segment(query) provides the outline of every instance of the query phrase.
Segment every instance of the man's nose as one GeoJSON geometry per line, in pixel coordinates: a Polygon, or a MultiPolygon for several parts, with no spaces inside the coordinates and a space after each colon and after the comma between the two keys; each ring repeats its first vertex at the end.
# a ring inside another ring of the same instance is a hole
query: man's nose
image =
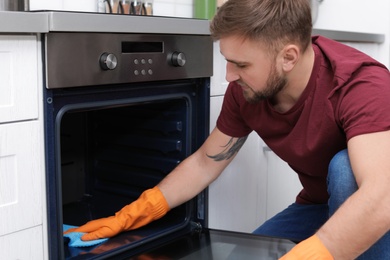
{"type": "Polygon", "coordinates": [[[229,62],[227,62],[226,67],[226,75],[225,79],[229,82],[231,82],[235,81],[239,79],[239,76],[236,70],[235,65],[229,62]]]}

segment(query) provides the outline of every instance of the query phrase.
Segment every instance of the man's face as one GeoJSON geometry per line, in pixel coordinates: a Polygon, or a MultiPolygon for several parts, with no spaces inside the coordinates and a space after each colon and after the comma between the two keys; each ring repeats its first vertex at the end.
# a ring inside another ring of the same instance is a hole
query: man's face
{"type": "Polygon", "coordinates": [[[287,85],[287,80],[283,73],[278,70],[276,57],[272,54],[268,53],[267,49],[262,45],[253,41],[245,40],[241,37],[234,36],[231,36],[220,39],[220,46],[221,52],[227,61],[226,72],[226,81],[231,82],[236,81],[242,88],[244,97],[248,102],[253,103],[260,102],[258,101],[274,97],[287,85]]]}

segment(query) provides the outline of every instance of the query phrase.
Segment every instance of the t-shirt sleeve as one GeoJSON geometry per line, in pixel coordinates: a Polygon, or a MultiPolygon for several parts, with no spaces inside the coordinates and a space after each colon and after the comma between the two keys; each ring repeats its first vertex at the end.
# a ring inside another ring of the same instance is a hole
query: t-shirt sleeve
{"type": "Polygon", "coordinates": [[[234,137],[241,137],[246,136],[252,131],[245,122],[244,116],[242,112],[246,102],[242,94],[241,87],[233,83],[230,83],[225,94],[220,114],[217,120],[217,128],[225,134],[234,137]]]}
{"type": "Polygon", "coordinates": [[[340,125],[344,131],[348,140],[357,135],[390,130],[390,75],[387,69],[377,66],[362,66],[355,74],[352,80],[345,85],[340,91],[336,113],[340,125]]]}

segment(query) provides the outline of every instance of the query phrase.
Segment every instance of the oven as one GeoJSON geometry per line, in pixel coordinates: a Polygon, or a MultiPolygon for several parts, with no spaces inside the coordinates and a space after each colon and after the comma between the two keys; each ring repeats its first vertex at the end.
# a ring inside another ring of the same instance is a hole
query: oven
{"type": "Polygon", "coordinates": [[[46,87],[44,91],[45,137],[46,144],[48,235],[50,259],[111,259],[141,251],[146,245],[154,245],[197,230],[204,226],[206,210],[205,191],[193,200],[171,211],[163,218],[140,229],[120,234],[99,246],[82,248],[70,248],[63,237],[63,224],[79,226],[90,220],[111,215],[136,199],[146,189],[153,187],[184,159],[202,144],[209,132],[210,77],[212,73],[212,41],[208,35],[141,34],[55,32],[44,35],[45,69],[46,87]]]}

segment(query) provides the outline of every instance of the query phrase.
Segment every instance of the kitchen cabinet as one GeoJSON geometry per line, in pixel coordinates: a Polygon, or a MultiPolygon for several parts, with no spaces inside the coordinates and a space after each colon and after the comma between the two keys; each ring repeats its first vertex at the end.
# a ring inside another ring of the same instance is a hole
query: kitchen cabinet
{"type": "Polygon", "coordinates": [[[36,119],[38,116],[38,101],[37,78],[37,64],[36,36],[6,36],[2,35],[0,39],[0,67],[1,82],[0,89],[0,123],[12,122],[21,120],[36,119]]]}
{"type": "Polygon", "coordinates": [[[22,259],[20,260],[28,259],[35,260],[48,259],[44,257],[43,249],[42,230],[41,226],[36,226],[38,227],[34,227],[14,233],[9,234],[5,236],[0,236],[0,258],[5,260],[6,259],[12,260],[17,259],[22,259]]]}
{"type": "MultiPolygon", "coordinates": [[[[378,44],[376,40],[369,42],[362,43],[362,36],[352,42],[355,45],[359,47],[357,48],[365,51],[368,50],[370,55],[388,67],[390,63],[390,18],[389,14],[390,10],[390,1],[386,0],[363,1],[347,0],[342,1],[334,0],[327,0],[320,3],[318,18],[313,28],[332,31],[333,30],[339,33],[352,32],[363,33],[365,32],[383,36],[383,42],[378,44]],[[375,55],[371,53],[376,52],[375,55]]],[[[342,41],[349,44],[347,39],[342,41]]]]}
{"type": "Polygon", "coordinates": [[[2,61],[0,65],[0,77],[2,81],[0,87],[0,224],[0,259],[44,259],[43,236],[44,201],[43,190],[44,186],[43,125],[39,112],[40,105],[39,100],[40,95],[38,86],[42,85],[40,81],[40,45],[37,39],[37,35],[0,35],[0,57],[2,61]]]}
{"type": "Polygon", "coordinates": [[[363,52],[375,59],[379,61],[384,60],[382,56],[381,48],[381,44],[377,43],[372,43],[354,42],[342,41],[343,44],[350,46],[363,52]]]}
{"type": "MultiPolygon", "coordinates": [[[[256,133],[251,133],[246,142],[231,164],[226,168],[220,177],[209,186],[209,228],[243,232],[252,232],[261,223],[265,220],[266,200],[266,191],[267,163],[262,148],[262,141],[256,133]]],[[[211,97],[210,108],[211,108],[210,117],[210,123],[211,129],[213,129],[223,101],[223,96],[211,97]]]]}
{"type": "Polygon", "coordinates": [[[299,180],[297,173],[293,171],[289,165],[268,148],[269,147],[264,146],[264,152],[266,159],[267,163],[266,194],[266,200],[265,219],[269,219],[281,211],[294,202],[297,195],[302,189],[302,186],[299,180]]]}

